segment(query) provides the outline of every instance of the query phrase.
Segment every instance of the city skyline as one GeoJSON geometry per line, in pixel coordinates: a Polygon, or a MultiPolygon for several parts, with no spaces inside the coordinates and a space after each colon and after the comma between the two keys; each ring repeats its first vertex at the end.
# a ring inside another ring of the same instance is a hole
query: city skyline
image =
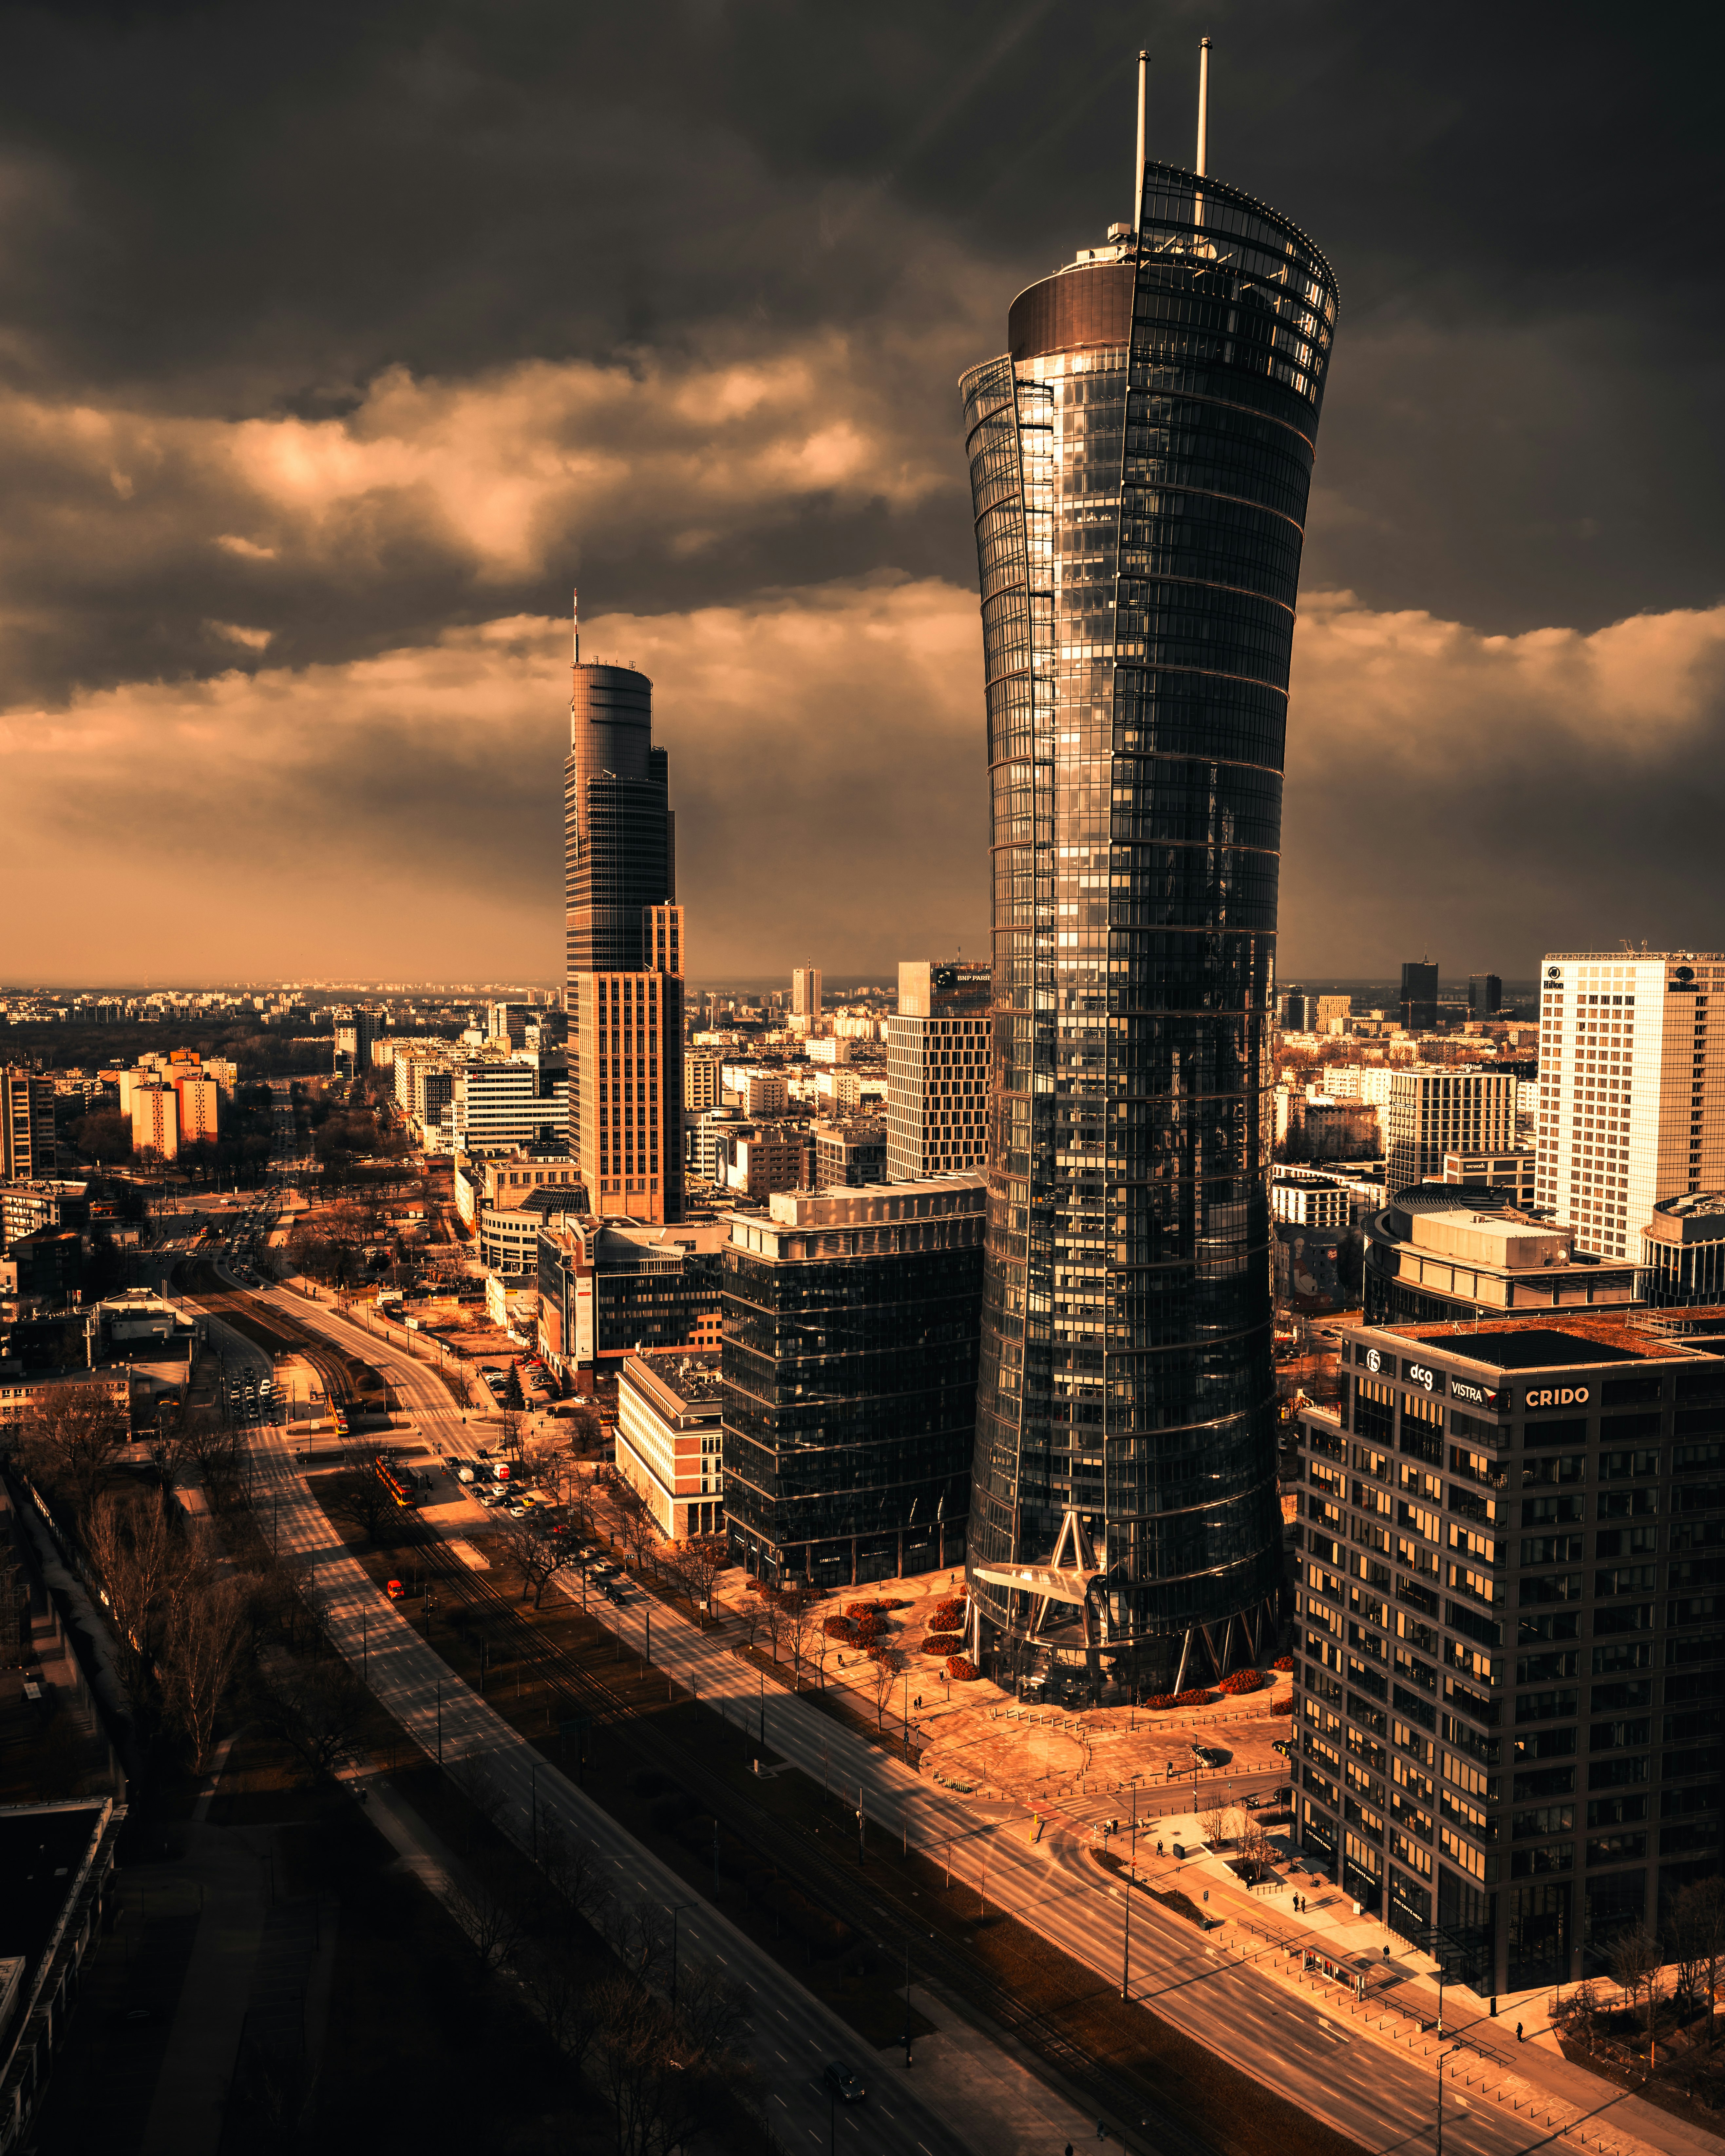
{"type": "Polygon", "coordinates": [[[784,889],[828,969],[886,974],[905,948],[981,948],[987,915],[962,468],[949,437],[951,382],[988,338],[995,300],[1045,271],[1067,236],[1122,213],[1131,50],[1151,42],[1151,151],[1190,157],[1189,53],[1201,28],[1218,40],[1213,131],[1230,173],[1331,240],[1353,330],[1334,389],[1295,647],[1283,888],[1283,973],[1387,972],[1430,931],[1519,974],[1554,945],[1722,940],[1714,896],[1691,892],[1688,865],[1717,820],[1721,551],[1706,497],[1712,413],[1702,388],[1717,301],[1675,242],[1651,244],[1599,160],[1550,116],[1584,105],[1606,140],[1644,138],[1656,99],[1663,167],[1679,190],[1705,188],[1705,100],[1610,25],[1569,24],[1555,57],[1531,18],[1493,26],[1492,69],[1339,4],[1286,22],[1235,8],[1060,21],[1031,7],[977,52],[957,23],[925,13],[844,49],[816,10],[789,16],[763,49],[756,26],[691,23],[668,67],[645,66],[634,25],[597,33],[549,18],[530,34],[387,15],[371,41],[332,18],[315,79],[291,56],[259,76],[244,34],[206,49],[196,20],[13,22],[10,319],[0,446],[13,505],[0,680],[18,872],[63,895],[23,927],[13,965],[36,978],[82,969],[99,927],[116,971],[483,973],[521,952],[549,978],[556,819],[531,775],[556,749],[566,583],[588,583],[590,649],[654,678],[690,830],[683,883],[716,974],[778,963],[784,889]],[[131,902],[167,835],[207,905],[154,911],[131,902]],[[151,149],[196,80],[231,123],[165,162],[151,149]],[[1342,855],[1386,817],[1397,848],[1367,907],[1342,855]],[[290,199],[275,184],[302,125],[319,131],[319,187],[290,199]],[[1042,131],[1021,170],[997,147],[1034,113],[1042,131]],[[515,158],[500,161],[483,110],[511,110],[515,158]],[[384,182],[371,152],[386,100],[396,147],[384,182]],[[788,66],[800,83],[793,127],[770,87],[788,66]]]}

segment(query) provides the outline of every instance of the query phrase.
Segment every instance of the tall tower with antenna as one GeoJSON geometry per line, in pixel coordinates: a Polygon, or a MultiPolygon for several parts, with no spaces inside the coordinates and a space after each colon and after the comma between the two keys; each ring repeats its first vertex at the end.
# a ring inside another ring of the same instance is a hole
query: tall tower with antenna
{"type": "Polygon", "coordinates": [[[992,803],[993,1035],[987,1276],[969,1560],[979,1650],[1002,1680],[1052,1663],[1101,1699],[1203,1683],[1272,1649],[1281,1565],[1271,1333],[1269,1105],[1282,766],[1292,624],[1305,516],[1338,293],[1324,256],[1287,218],[1208,175],[1211,48],[1203,44],[1195,171],[1146,157],[1142,54],[1130,218],[1011,303],[1006,350],[961,381],[978,552],[992,803]]]}

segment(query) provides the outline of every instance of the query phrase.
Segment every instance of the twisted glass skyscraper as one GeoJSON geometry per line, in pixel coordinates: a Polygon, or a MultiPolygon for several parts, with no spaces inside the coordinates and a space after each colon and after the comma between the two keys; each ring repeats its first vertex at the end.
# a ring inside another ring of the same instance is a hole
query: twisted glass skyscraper
{"type": "Polygon", "coordinates": [[[994,1027],[986,1288],[970,1558],[983,1650],[1003,1675],[1031,1660],[1066,1661],[1091,1693],[1197,1683],[1267,1647],[1280,1569],[1267,1187],[1271,1036],[1286,690],[1298,567],[1337,290],[1325,259],[1290,223],[1233,188],[1154,162],[1143,166],[1140,220],[1020,295],[1009,311],[1009,351],[962,380],[978,550],[992,798],[994,1027]]]}

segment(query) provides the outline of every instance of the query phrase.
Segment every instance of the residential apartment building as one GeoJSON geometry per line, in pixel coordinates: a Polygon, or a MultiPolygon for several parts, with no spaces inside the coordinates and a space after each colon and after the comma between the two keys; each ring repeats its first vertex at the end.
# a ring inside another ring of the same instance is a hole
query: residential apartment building
{"type": "Polygon", "coordinates": [[[746,1127],[719,1141],[721,1173],[716,1177],[730,1193],[759,1203],[776,1193],[808,1189],[814,1178],[814,1145],[811,1132],[803,1125],[785,1123],[746,1127]]]}
{"type": "Polygon", "coordinates": [[[775,1194],[766,1214],[730,1214],[724,1264],[724,1458],[726,1512],[732,1547],[753,1571],[833,1587],[949,1565],[964,1548],[974,1436],[986,1200],[985,1179],[974,1173],[814,1196],[775,1194]]]}
{"type": "Polygon", "coordinates": [[[53,1177],[58,1163],[54,1117],[54,1086],[53,1080],[18,1068],[0,1069],[0,1181],[28,1181],[53,1177]]]}
{"type": "Polygon", "coordinates": [[[1504,1153],[1515,1149],[1516,1080],[1512,1074],[1477,1068],[1413,1065],[1392,1070],[1383,1118],[1387,1187],[1392,1194],[1440,1173],[1445,1153],[1504,1153]]]}
{"type": "Polygon", "coordinates": [[[1278,1170],[1272,1174],[1271,1190],[1272,1212],[1276,1220],[1305,1227],[1348,1228],[1353,1223],[1353,1204],[1350,1192],[1343,1183],[1314,1176],[1295,1178],[1278,1170]]]}
{"type": "Polygon", "coordinates": [[[0,1255],[3,1255],[15,1240],[44,1229],[86,1228],[89,1218],[88,1185],[83,1182],[44,1179],[0,1183],[0,1255]]]}
{"type": "Polygon", "coordinates": [[[177,1158],[179,1146],[178,1096],[172,1086],[162,1083],[134,1084],[131,1091],[131,1117],[134,1156],[150,1155],[162,1162],[177,1158]]]}
{"type": "Polygon", "coordinates": [[[619,1474],[644,1497],[660,1533],[670,1542],[723,1532],[723,1486],[720,1358],[717,1353],[656,1350],[628,1357],[619,1371],[616,1465],[619,1474]]]}
{"type": "Polygon", "coordinates": [[[1653,1925],[1676,1889],[1719,1871],[1725,1836],[1720,1727],[1725,1661],[1719,1598],[1725,1575],[1725,1367],[1717,1344],[1661,1338],[1606,1317],[1532,1319],[1346,1329],[1338,1409],[1303,1409],[1296,1418],[1301,1490],[1295,1682],[1298,1835],[1304,1850],[1404,1939],[1426,1941],[1437,1926],[1452,1969],[1482,1995],[1567,1983],[1606,1970],[1613,1940],[1635,1922],[1653,1925]]]}
{"type": "Polygon", "coordinates": [[[1639,1255],[1641,1235],[1663,1199],[1725,1188],[1725,953],[1619,952],[1548,953],[1543,966],[1536,1204],[1576,1228],[1582,1249],[1607,1259],[1639,1255]]]}
{"type": "Polygon", "coordinates": [[[696,1050],[685,1053],[684,1062],[684,1106],[686,1116],[697,1116],[719,1106],[721,1086],[722,1060],[712,1053],[696,1050]]]}
{"type": "Polygon", "coordinates": [[[172,1083],[177,1099],[179,1142],[184,1146],[203,1141],[215,1142],[219,1135],[220,1111],[220,1089],[213,1076],[202,1071],[182,1075],[175,1074],[172,1083]]]}
{"type": "Polygon", "coordinates": [[[901,962],[899,969],[898,1011],[887,1022],[887,1173],[890,1180],[911,1180],[983,1167],[986,1163],[992,1022],[992,970],[986,963],[901,962]]]}

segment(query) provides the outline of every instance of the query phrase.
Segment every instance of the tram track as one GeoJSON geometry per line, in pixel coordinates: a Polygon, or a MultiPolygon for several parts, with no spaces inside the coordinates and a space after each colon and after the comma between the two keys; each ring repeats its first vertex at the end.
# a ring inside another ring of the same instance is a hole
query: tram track
{"type": "Polygon", "coordinates": [[[321,1379],[329,1404],[357,1413],[387,1413],[391,1391],[386,1375],[360,1357],[347,1355],[289,1312],[244,1290],[224,1286],[210,1260],[194,1257],[180,1260],[174,1268],[173,1284],[179,1292],[209,1315],[227,1324],[273,1357],[290,1354],[305,1362],[321,1379]]]}
{"type": "MultiPolygon", "coordinates": [[[[423,1522],[412,1520],[408,1538],[427,1572],[458,1584],[466,1600],[484,1602],[522,1659],[548,1675],[600,1723],[622,1736],[644,1764],[657,1769],[698,1802],[755,1863],[781,1876],[870,1943],[910,1949],[914,1967],[1020,2041],[1078,2086],[1103,2110],[1136,2123],[1157,2110],[1158,2148],[1169,2156],[1213,2156],[1214,2147],[1162,2108],[1150,2089],[1103,2067],[1072,2034],[952,1943],[928,1928],[925,1914],[910,1907],[913,1889],[881,1869],[852,1871],[828,1856],[805,1827],[760,1820],[732,1789],[675,1740],[653,1730],[638,1707],[598,1672],[536,1631],[501,1587],[464,1567],[423,1522]]],[[[1070,2003],[1081,2010],[1089,2001],[1081,1994],[1070,2003]]],[[[1095,1994],[1112,1992],[1097,1979],[1095,1994]]]]}

